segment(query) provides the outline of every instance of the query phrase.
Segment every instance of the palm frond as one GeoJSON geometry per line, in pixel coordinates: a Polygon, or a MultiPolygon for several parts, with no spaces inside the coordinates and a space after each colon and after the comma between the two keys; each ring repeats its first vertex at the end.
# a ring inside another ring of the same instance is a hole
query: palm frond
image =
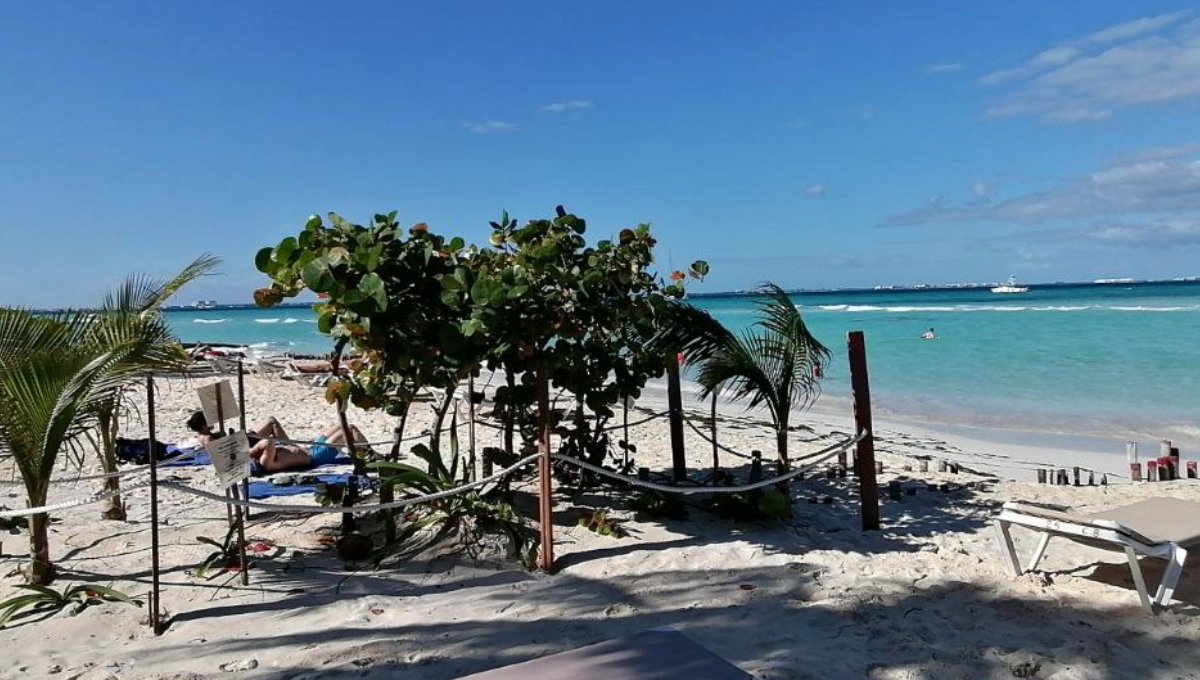
{"type": "Polygon", "coordinates": [[[112,291],[106,297],[100,309],[107,312],[115,311],[141,314],[158,310],[176,293],[183,287],[201,276],[208,274],[220,264],[220,259],[210,254],[202,254],[172,278],[164,281],[143,275],[134,275],[126,278],[112,291]]]}

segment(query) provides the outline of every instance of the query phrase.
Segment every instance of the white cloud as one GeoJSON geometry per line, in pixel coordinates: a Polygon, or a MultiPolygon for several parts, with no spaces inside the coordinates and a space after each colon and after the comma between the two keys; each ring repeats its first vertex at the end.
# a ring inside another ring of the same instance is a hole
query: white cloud
{"type": "Polygon", "coordinates": [[[464,123],[464,127],[471,132],[477,134],[487,134],[514,131],[519,127],[515,124],[502,121],[492,120],[481,122],[470,122],[464,123]]]}
{"type": "Polygon", "coordinates": [[[996,102],[985,111],[985,117],[1035,115],[1048,120],[1071,122],[1106,119],[1121,107],[1186,100],[1200,97],[1200,20],[1183,21],[1189,14],[1179,12],[1135,20],[1095,32],[1081,38],[1048,48],[1021,65],[993,72],[982,77],[979,83],[989,86],[1004,86],[996,102]]]}
{"type": "Polygon", "coordinates": [[[932,64],[925,67],[924,71],[931,74],[956,72],[964,70],[965,66],[964,64],[947,62],[943,63],[932,64]]]}
{"type": "MultiPolygon", "coordinates": [[[[1200,213],[1200,160],[1185,157],[1191,144],[1175,147],[1159,147],[1128,155],[1126,159],[1109,165],[1086,176],[1066,179],[1047,189],[998,200],[957,205],[931,204],[887,219],[883,224],[892,226],[936,223],[989,221],[1026,224],[1040,224],[1053,221],[1070,222],[1099,217],[1113,219],[1119,216],[1151,216],[1156,223],[1171,219],[1197,220],[1195,213],[1200,213]]],[[[973,189],[976,196],[981,194],[977,184],[973,189]]],[[[990,198],[990,189],[985,186],[984,191],[990,198]]]]}
{"type": "Polygon", "coordinates": [[[1097,31],[1084,37],[1081,42],[1087,44],[1100,44],[1133,38],[1157,30],[1186,17],[1189,12],[1179,12],[1151,17],[1145,17],[1097,31]]]}
{"type": "Polygon", "coordinates": [[[1081,230],[1080,235],[1086,238],[1106,244],[1116,246],[1160,248],[1189,247],[1200,246],[1200,219],[1169,219],[1138,224],[1126,223],[1098,223],[1081,230]]]}
{"type": "Polygon", "coordinates": [[[806,187],[804,191],[809,196],[824,198],[827,194],[827,187],[823,184],[818,183],[806,187]]]}
{"type": "Polygon", "coordinates": [[[988,201],[990,200],[991,186],[989,183],[982,181],[977,181],[972,184],[972,192],[979,200],[988,201]]]}
{"type": "Polygon", "coordinates": [[[594,108],[594,104],[590,101],[586,100],[569,100],[571,101],[556,102],[543,107],[543,110],[552,113],[564,113],[568,112],[594,108]]]}

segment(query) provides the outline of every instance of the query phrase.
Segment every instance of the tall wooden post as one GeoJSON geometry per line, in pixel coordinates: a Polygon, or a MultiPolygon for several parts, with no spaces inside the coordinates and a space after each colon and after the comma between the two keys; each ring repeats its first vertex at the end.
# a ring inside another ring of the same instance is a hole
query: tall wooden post
{"type": "Polygon", "coordinates": [[[672,353],[666,358],[666,369],[668,380],[668,389],[669,423],[672,453],[673,473],[673,479],[676,483],[686,479],[686,459],[684,441],[680,369],[678,354],[672,353]]]}
{"type": "MultiPolygon", "coordinates": [[[[237,381],[238,389],[239,419],[239,429],[243,432],[247,432],[246,407],[244,377],[244,367],[242,358],[239,356],[237,365],[238,369],[237,381]]],[[[242,480],[242,497],[249,501],[249,479],[242,480]]],[[[244,519],[250,519],[250,508],[242,508],[244,519]]]]}
{"type": "Polygon", "coordinates": [[[548,376],[544,367],[538,367],[537,372],[537,392],[539,419],[538,424],[538,444],[541,455],[538,462],[539,476],[539,492],[540,550],[540,566],[546,573],[552,573],[554,569],[553,540],[553,511],[551,465],[551,455],[548,376]]]}
{"type": "Polygon", "coordinates": [[[476,402],[475,383],[474,376],[469,376],[468,381],[468,392],[469,396],[468,411],[468,466],[469,474],[468,481],[473,481],[477,478],[476,473],[476,435],[475,431],[476,409],[476,402]]]}
{"type": "Polygon", "coordinates": [[[714,476],[719,468],[719,447],[717,439],[718,435],[717,416],[717,394],[715,390],[711,397],[711,404],[710,419],[712,443],[713,468],[714,476]]]}
{"type": "Polygon", "coordinates": [[[866,433],[857,445],[857,460],[863,531],[878,530],[880,526],[878,492],[875,461],[869,383],[866,358],[865,339],[862,331],[852,331],[847,335],[849,361],[856,427],[856,434],[866,433]]]}
{"type": "Polygon", "coordinates": [[[154,635],[160,635],[163,631],[160,615],[160,552],[158,524],[157,465],[157,457],[155,447],[156,431],[153,374],[146,375],[147,400],[147,415],[148,437],[151,444],[150,455],[150,502],[151,520],[152,580],[150,622],[154,635]]]}

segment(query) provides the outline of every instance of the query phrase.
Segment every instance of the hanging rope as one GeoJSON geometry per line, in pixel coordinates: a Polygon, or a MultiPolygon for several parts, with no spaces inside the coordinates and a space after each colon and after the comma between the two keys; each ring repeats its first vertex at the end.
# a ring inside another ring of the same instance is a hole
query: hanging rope
{"type": "MultiPolygon", "coordinates": [[[[186,493],[229,506],[312,514],[359,514],[403,507],[438,500],[460,494],[489,484],[504,478],[521,468],[535,461],[543,454],[537,453],[525,457],[508,467],[480,480],[442,491],[392,502],[348,507],[326,507],[307,505],[286,505],[249,500],[235,499],[175,482],[160,482],[159,487],[186,493]]],[[[552,454],[552,458],[631,485],[669,493],[688,495],[704,493],[741,493],[785,481],[797,476],[855,444],[868,434],[864,431],[855,437],[803,457],[808,464],[787,473],[746,485],[722,487],[679,487],[655,483],[624,475],[560,454],[552,454]]],[[[94,503],[119,493],[114,491],[103,491],[83,498],[52,505],[26,509],[0,511],[0,518],[7,518],[42,514],[94,503]]],[[[149,480],[126,487],[123,491],[149,486],[149,480]]]]}

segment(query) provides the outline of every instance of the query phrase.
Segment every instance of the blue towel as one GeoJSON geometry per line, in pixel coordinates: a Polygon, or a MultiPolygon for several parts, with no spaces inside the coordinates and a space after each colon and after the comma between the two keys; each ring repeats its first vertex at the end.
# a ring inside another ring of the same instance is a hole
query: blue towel
{"type": "MultiPolygon", "coordinates": [[[[316,493],[321,490],[316,484],[347,484],[352,476],[350,473],[332,473],[330,474],[308,474],[302,475],[303,484],[277,485],[268,480],[252,480],[249,484],[249,494],[251,499],[259,499],[273,497],[280,497],[316,493]]],[[[360,490],[371,488],[373,483],[369,480],[359,476],[360,490]]]]}

